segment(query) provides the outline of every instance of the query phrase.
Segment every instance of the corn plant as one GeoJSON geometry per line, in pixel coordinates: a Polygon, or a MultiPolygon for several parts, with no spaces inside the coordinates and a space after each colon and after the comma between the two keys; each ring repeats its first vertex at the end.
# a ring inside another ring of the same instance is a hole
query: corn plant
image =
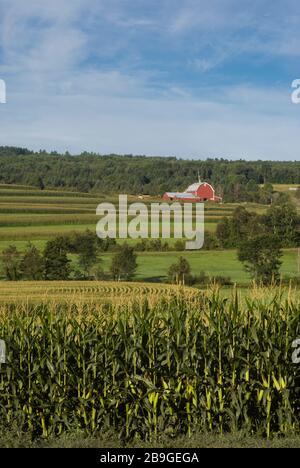
{"type": "Polygon", "coordinates": [[[194,431],[214,431],[223,432],[243,430],[267,435],[299,432],[300,401],[300,388],[299,368],[291,360],[291,344],[300,334],[300,304],[295,298],[275,291],[274,295],[241,298],[235,290],[231,298],[226,298],[217,290],[201,293],[201,298],[188,300],[180,294],[150,304],[145,298],[119,305],[61,301],[36,304],[2,304],[0,311],[0,338],[6,342],[6,364],[0,364],[0,417],[3,425],[7,428],[16,423],[34,437],[58,435],[73,429],[84,430],[88,434],[114,429],[124,438],[140,437],[146,440],[155,440],[162,431],[171,435],[186,434],[192,435],[194,431]]]}

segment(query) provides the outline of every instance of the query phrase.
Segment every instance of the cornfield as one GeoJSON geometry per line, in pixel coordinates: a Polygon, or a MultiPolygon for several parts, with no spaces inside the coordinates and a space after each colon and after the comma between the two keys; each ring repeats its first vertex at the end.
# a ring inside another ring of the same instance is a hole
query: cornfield
{"type": "Polygon", "coordinates": [[[201,431],[231,432],[240,430],[267,436],[299,432],[300,398],[300,368],[292,362],[292,343],[300,334],[300,306],[298,300],[276,295],[268,301],[248,297],[241,301],[237,295],[228,300],[215,291],[210,294],[205,293],[188,301],[179,295],[149,305],[146,298],[135,303],[118,305],[82,303],[7,304],[0,307],[0,338],[6,340],[6,364],[0,364],[0,420],[7,429],[14,424],[36,437],[59,435],[74,428],[90,434],[113,429],[127,440],[137,436],[145,440],[154,440],[163,432],[173,436],[201,431]]]}

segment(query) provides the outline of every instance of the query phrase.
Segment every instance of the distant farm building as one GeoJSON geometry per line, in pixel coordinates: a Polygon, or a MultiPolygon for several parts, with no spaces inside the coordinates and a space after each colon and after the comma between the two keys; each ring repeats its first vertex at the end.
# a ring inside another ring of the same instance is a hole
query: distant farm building
{"type": "Polygon", "coordinates": [[[195,183],[191,185],[183,192],[166,192],[163,197],[164,200],[171,201],[196,202],[204,202],[208,201],[217,202],[221,202],[223,198],[216,196],[215,191],[211,184],[204,182],[198,181],[200,182],[195,183]]]}

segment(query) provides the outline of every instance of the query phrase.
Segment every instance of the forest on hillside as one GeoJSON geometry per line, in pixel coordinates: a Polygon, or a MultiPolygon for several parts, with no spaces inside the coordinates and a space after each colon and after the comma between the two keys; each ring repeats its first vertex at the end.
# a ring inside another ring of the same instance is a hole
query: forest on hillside
{"type": "Polygon", "coordinates": [[[248,161],[242,160],[234,161],[223,159],[190,160],[178,159],[174,157],[156,157],[125,155],[103,155],[92,153],[83,153],[79,155],[61,154],[54,152],[48,153],[44,151],[34,152],[24,148],[10,147],[0,147],[0,184],[18,184],[35,186],[41,189],[50,188],[65,188],[77,190],[81,192],[92,192],[161,195],[166,191],[183,190],[193,182],[197,180],[198,172],[203,180],[210,182],[215,186],[217,193],[227,201],[244,201],[265,202],[270,193],[270,184],[300,184],[300,161],[248,161]],[[267,188],[264,193],[258,186],[264,183],[267,188]]]}

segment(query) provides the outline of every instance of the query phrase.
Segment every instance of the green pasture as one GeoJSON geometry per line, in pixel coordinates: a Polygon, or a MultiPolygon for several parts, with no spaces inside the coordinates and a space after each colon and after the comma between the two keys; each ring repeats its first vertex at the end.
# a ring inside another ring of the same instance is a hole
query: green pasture
{"type": "MultiPolygon", "coordinates": [[[[138,254],[138,266],[135,278],[137,280],[158,280],[165,281],[168,269],[181,255],[189,261],[193,274],[197,275],[203,272],[210,277],[221,276],[230,277],[234,283],[243,284],[249,284],[250,278],[237,258],[237,254],[235,250],[221,250],[209,251],[202,250],[190,252],[144,252],[138,254]]],[[[283,277],[290,278],[297,276],[298,272],[297,257],[297,252],[294,248],[293,250],[285,250],[283,255],[281,272],[283,277]]],[[[20,252],[24,252],[29,241],[23,240],[12,241],[8,240],[0,240],[0,253],[11,244],[15,245],[20,252]]],[[[114,254],[111,252],[100,254],[101,264],[104,271],[108,272],[110,267],[111,261],[114,254]]],[[[31,241],[38,249],[43,250],[47,241],[39,239],[31,241]]],[[[70,256],[72,263],[76,267],[77,261],[76,256],[70,256]]],[[[128,241],[132,243],[136,241],[128,241]]]]}
{"type": "MultiPolygon", "coordinates": [[[[137,259],[138,266],[134,280],[141,281],[166,281],[168,268],[182,256],[187,259],[191,266],[192,274],[197,275],[203,272],[211,278],[219,276],[230,277],[233,283],[242,285],[246,285],[252,280],[242,265],[238,260],[236,250],[208,251],[201,250],[196,252],[160,252],[156,253],[152,252],[139,253],[137,259]]],[[[283,278],[292,278],[297,276],[297,254],[296,250],[286,250],[283,255],[281,273],[283,278]]],[[[105,273],[108,272],[111,264],[113,253],[106,253],[101,255],[101,265],[105,273]]],[[[75,267],[77,263],[76,257],[72,255],[72,262],[75,267]]]]}
{"type": "MultiPolygon", "coordinates": [[[[216,251],[202,251],[190,252],[177,253],[179,252],[143,253],[138,255],[138,267],[135,279],[144,280],[155,278],[165,279],[167,272],[170,266],[177,261],[181,255],[189,261],[193,274],[197,275],[204,272],[211,277],[218,276],[230,277],[233,282],[240,284],[246,284],[250,281],[250,277],[244,269],[242,264],[238,261],[236,251],[232,250],[216,251]]],[[[284,277],[293,277],[297,275],[297,252],[294,250],[285,251],[282,259],[283,263],[281,272],[284,277]]],[[[104,270],[109,267],[111,259],[111,254],[106,254],[102,257],[104,270]]]]}

